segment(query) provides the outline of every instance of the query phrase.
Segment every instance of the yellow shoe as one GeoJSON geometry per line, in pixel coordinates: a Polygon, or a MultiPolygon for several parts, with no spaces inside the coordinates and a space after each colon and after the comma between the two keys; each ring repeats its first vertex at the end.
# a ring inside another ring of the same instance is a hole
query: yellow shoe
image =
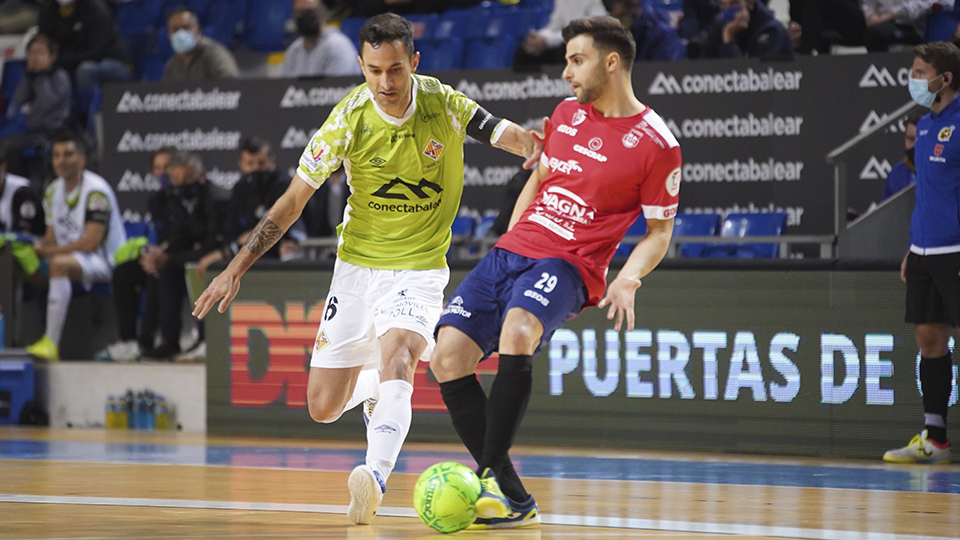
{"type": "Polygon", "coordinates": [[[500,488],[493,472],[490,468],[485,468],[480,477],[481,489],[481,493],[475,504],[477,517],[486,519],[497,518],[506,518],[511,515],[512,511],[509,501],[500,488]]]}
{"type": "Polygon", "coordinates": [[[36,358],[50,362],[59,362],[59,352],[57,344],[52,341],[46,334],[39,341],[25,348],[27,352],[36,358]]]}

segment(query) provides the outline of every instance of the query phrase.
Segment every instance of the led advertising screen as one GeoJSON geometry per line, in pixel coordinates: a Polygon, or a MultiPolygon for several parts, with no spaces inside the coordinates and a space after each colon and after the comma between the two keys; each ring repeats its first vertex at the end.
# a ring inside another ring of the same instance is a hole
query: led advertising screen
{"type": "MultiPolygon", "coordinates": [[[[896,270],[794,270],[782,269],[748,270],[706,269],[658,269],[645,278],[637,294],[637,328],[617,333],[603,311],[591,307],[554,334],[548,346],[535,358],[534,394],[516,443],[838,456],[879,457],[885,449],[902,445],[923,426],[917,375],[918,358],[913,327],[903,322],[904,288],[896,270]]],[[[208,316],[208,424],[210,432],[362,439],[365,433],[357,410],[333,424],[314,424],[306,410],[307,368],[324,310],[323,302],[332,271],[276,266],[287,270],[254,270],[245,275],[240,293],[227,313],[208,316]]],[[[457,441],[435,382],[424,362],[416,373],[412,441],[457,441]]],[[[496,357],[481,363],[481,379],[487,389],[496,371],[496,357]]],[[[467,271],[454,270],[447,291],[448,299],[467,271]]],[[[958,399],[955,385],[950,405],[958,399]]]]}

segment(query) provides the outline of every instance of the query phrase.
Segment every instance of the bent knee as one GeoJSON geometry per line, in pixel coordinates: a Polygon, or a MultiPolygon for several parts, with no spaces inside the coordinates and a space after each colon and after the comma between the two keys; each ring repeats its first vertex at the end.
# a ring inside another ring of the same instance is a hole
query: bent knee
{"type": "Polygon", "coordinates": [[[322,423],[331,423],[337,420],[342,415],[344,406],[320,399],[310,399],[308,402],[308,410],[311,417],[315,422],[322,423]]]}

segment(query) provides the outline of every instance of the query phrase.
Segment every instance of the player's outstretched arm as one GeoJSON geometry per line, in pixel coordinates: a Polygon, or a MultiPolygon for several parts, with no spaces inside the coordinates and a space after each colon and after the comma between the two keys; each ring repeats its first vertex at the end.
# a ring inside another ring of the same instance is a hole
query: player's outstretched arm
{"type": "Polygon", "coordinates": [[[667,253],[672,235],[674,220],[647,219],[647,233],[634,249],[615,279],[608,286],[604,298],[598,303],[598,309],[609,305],[607,316],[608,320],[616,318],[614,329],[619,332],[625,317],[628,331],[634,330],[635,315],[634,308],[635,292],[641,285],[640,279],[653,270],[667,253]]]}
{"type": "Polygon", "coordinates": [[[246,243],[232,260],[226,269],[212,281],[196,302],[193,315],[201,319],[210,311],[216,301],[223,298],[218,308],[219,313],[225,312],[231,301],[236,297],[240,287],[240,278],[254,262],[275,244],[300,216],[309,198],[315,192],[313,188],[298,178],[294,178],[285,193],[281,196],[251,233],[246,243]]]}
{"type": "Polygon", "coordinates": [[[511,122],[506,128],[493,146],[510,152],[526,159],[523,165],[523,169],[530,169],[536,166],[540,159],[544,146],[544,138],[549,128],[549,120],[546,116],[543,120],[542,131],[527,130],[511,122]]]}
{"type": "Polygon", "coordinates": [[[508,231],[514,227],[528,207],[535,201],[541,179],[546,176],[546,168],[541,165],[536,168],[531,174],[524,186],[517,200],[513,209],[508,227],[508,231]]]}

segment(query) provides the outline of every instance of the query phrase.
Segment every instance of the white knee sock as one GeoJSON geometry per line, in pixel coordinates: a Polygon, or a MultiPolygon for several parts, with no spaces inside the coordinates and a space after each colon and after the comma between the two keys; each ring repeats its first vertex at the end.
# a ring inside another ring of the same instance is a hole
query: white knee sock
{"type": "Polygon", "coordinates": [[[358,405],[371,398],[377,398],[379,394],[380,376],[380,369],[373,368],[361,371],[351,397],[344,409],[344,412],[352,409],[358,405]]]}
{"type": "Polygon", "coordinates": [[[63,328],[72,296],[72,289],[69,277],[56,277],[49,280],[49,285],[46,320],[46,334],[53,342],[59,346],[63,328]]]}
{"type": "Polygon", "coordinates": [[[378,403],[367,429],[368,448],[366,458],[366,464],[381,474],[386,482],[395,465],[403,443],[409,430],[412,415],[411,402],[413,386],[404,380],[397,379],[380,382],[379,389],[380,395],[378,403]]]}

